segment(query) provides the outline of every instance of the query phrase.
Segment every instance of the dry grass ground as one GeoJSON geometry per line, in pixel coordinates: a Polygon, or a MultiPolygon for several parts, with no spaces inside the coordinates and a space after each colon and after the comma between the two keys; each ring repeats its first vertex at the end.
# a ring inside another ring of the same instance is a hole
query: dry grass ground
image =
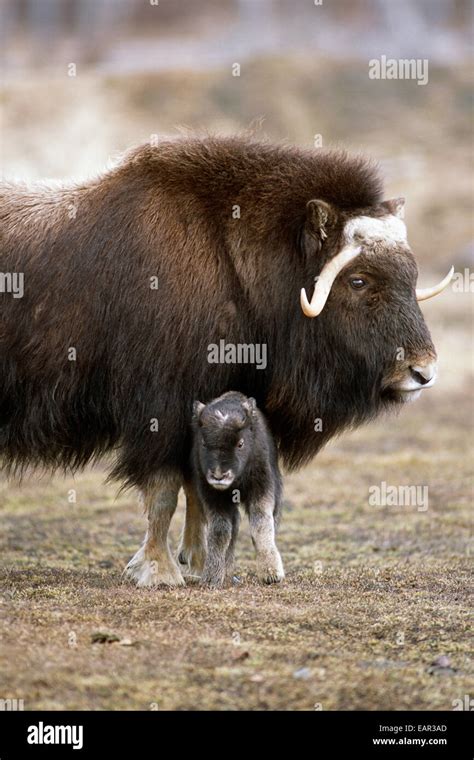
{"type": "MultiPolygon", "coordinates": [[[[143,537],[144,522],[133,494],[116,495],[116,487],[104,484],[105,468],[90,469],[73,478],[31,476],[21,487],[0,479],[1,537],[1,697],[24,698],[26,709],[316,709],[451,709],[453,701],[473,692],[472,638],[469,617],[472,589],[472,351],[472,296],[450,292],[423,306],[440,354],[441,370],[439,384],[398,417],[384,419],[333,442],[308,468],[285,479],[286,504],[279,543],[288,574],[284,584],[265,588],[256,584],[250,539],[243,529],[237,558],[242,584],[217,593],[190,586],[177,590],[144,591],[122,584],[121,571],[143,537]],[[421,485],[429,488],[429,508],[369,506],[369,487],[384,482],[395,485],[421,485]],[[93,643],[93,636],[102,630],[119,638],[111,643],[93,643]],[[430,667],[443,654],[450,659],[450,667],[430,667]],[[69,503],[71,488],[77,492],[77,503],[69,503]]],[[[470,235],[470,193],[466,74],[430,70],[430,87],[422,88],[412,82],[370,83],[365,69],[295,60],[256,63],[241,80],[229,82],[227,73],[174,74],[101,80],[79,75],[77,81],[13,82],[4,89],[6,174],[65,176],[97,168],[111,151],[183,123],[232,132],[263,113],[268,134],[311,145],[314,133],[322,133],[326,144],[334,141],[365,149],[385,162],[390,195],[407,194],[409,234],[422,263],[422,285],[430,284],[429,268],[442,276],[453,259],[459,270],[470,264],[463,247],[470,235]]],[[[182,521],[182,503],[172,528],[176,544],[182,521]]]]}

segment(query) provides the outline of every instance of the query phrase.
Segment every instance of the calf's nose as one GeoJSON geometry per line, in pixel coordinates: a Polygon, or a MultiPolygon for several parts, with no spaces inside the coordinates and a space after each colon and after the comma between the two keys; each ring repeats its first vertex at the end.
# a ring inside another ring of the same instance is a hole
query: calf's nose
{"type": "Polygon", "coordinates": [[[222,472],[220,468],[215,468],[214,470],[210,470],[208,474],[209,477],[217,481],[225,480],[229,478],[231,474],[231,471],[229,470],[222,472]]]}

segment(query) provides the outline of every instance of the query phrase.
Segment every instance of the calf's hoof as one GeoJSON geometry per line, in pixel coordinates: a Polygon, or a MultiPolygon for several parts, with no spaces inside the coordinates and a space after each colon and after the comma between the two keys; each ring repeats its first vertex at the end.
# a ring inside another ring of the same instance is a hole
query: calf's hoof
{"type": "Polygon", "coordinates": [[[278,573],[270,571],[260,574],[259,575],[259,580],[263,583],[267,585],[279,583],[283,580],[285,576],[284,573],[278,573]]]}
{"type": "Polygon", "coordinates": [[[225,582],[225,573],[209,573],[204,571],[201,577],[200,582],[200,586],[212,589],[218,589],[223,587],[225,582]]]}
{"type": "Polygon", "coordinates": [[[270,584],[279,583],[284,579],[285,575],[283,565],[280,556],[272,558],[271,562],[257,562],[257,574],[260,581],[261,582],[268,585],[270,584]]]}

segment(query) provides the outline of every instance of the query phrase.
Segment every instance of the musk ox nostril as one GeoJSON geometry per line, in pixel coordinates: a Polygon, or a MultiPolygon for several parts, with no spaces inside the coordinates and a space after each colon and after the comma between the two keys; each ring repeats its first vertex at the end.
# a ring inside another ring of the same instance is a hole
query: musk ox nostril
{"type": "Polygon", "coordinates": [[[419,372],[415,370],[411,369],[411,374],[413,378],[417,382],[423,385],[427,384],[428,383],[430,378],[426,378],[419,372]]]}
{"type": "Polygon", "coordinates": [[[410,367],[410,372],[413,379],[422,386],[427,384],[434,379],[435,373],[435,365],[430,364],[424,367],[418,366],[414,366],[410,367]]]}

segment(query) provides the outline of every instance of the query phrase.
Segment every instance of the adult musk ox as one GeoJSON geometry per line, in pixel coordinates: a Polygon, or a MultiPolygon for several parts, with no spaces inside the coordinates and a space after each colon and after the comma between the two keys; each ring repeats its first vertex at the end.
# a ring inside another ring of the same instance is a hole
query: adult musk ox
{"type": "Polygon", "coordinates": [[[284,462],[292,469],[309,460],[334,433],[368,420],[387,407],[404,402],[435,382],[436,354],[417,301],[441,291],[450,277],[428,291],[416,292],[417,266],[406,239],[401,200],[382,202],[382,183],[374,167],[366,159],[329,151],[309,151],[238,138],[205,138],[147,144],[129,153],[123,162],[100,178],[80,185],[31,187],[6,183],[1,188],[0,391],[0,455],[8,471],[20,471],[28,465],[76,469],[112,449],[117,453],[111,476],[142,489],[149,526],[144,544],[128,565],[128,573],[139,585],[180,584],[183,577],[168,548],[167,533],[181,485],[187,492],[187,519],[180,550],[191,565],[202,565],[203,531],[198,500],[189,483],[188,460],[193,399],[207,401],[231,389],[253,396],[266,414],[284,462]],[[210,363],[208,346],[224,341],[226,346],[266,346],[266,366],[232,361],[232,351],[219,363],[210,363]],[[23,277],[23,294],[8,292],[15,275],[23,277]]]}

